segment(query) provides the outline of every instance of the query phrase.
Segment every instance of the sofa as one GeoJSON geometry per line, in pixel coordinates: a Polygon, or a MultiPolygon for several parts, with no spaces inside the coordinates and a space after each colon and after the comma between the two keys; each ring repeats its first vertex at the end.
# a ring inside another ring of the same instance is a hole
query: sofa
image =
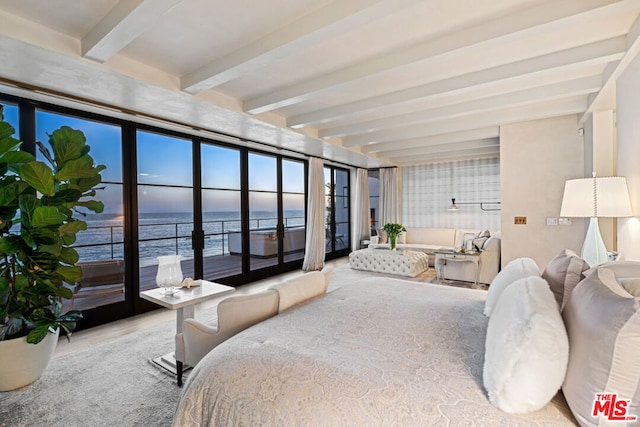
{"type": "MultiPolygon", "coordinates": [[[[407,227],[405,232],[401,233],[397,241],[397,249],[402,250],[422,251],[428,254],[430,266],[434,266],[434,252],[439,250],[450,251],[455,251],[468,246],[481,251],[479,266],[478,283],[489,284],[500,270],[501,260],[501,242],[500,233],[492,230],[479,230],[443,228],[407,227]]],[[[465,262],[452,262],[443,266],[444,278],[451,280],[475,282],[476,272],[474,264],[465,262]]],[[[380,242],[380,238],[383,233],[378,229],[379,236],[373,236],[368,247],[372,249],[389,247],[389,241],[380,242]]]]}
{"type": "MultiPolygon", "coordinates": [[[[264,230],[253,230],[249,232],[250,248],[250,255],[256,257],[262,257],[266,258],[276,256],[278,252],[278,242],[276,230],[272,229],[266,229],[264,230]]],[[[284,236],[284,253],[289,253],[304,250],[306,236],[305,227],[286,228],[284,236]]],[[[229,232],[228,239],[229,252],[232,254],[240,254],[242,251],[242,241],[240,232],[229,232]]]]}

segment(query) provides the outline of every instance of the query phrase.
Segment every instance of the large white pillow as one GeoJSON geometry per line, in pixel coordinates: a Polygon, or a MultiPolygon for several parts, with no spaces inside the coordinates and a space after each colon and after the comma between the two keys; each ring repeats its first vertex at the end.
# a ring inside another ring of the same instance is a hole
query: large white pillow
{"type": "Polygon", "coordinates": [[[535,261],[530,258],[525,257],[515,259],[509,262],[493,279],[489,287],[484,310],[485,316],[490,316],[493,309],[505,288],[518,280],[530,276],[540,276],[540,271],[535,261]]]}
{"type": "Polygon", "coordinates": [[[553,398],[561,386],[565,376],[569,354],[569,347],[567,335],[555,298],[546,281],[538,276],[530,276],[518,281],[504,290],[489,320],[486,339],[483,381],[491,403],[506,412],[513,413],[525,413],[541,409],[553,398]]]}

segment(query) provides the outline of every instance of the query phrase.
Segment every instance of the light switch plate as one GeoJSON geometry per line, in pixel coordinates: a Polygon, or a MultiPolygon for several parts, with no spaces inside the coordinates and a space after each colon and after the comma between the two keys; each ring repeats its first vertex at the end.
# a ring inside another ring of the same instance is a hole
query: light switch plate
{"type": "Polygon", "coordinates": [[[558,218],[553,217],[550,217],[546,218],[546,225],[549,226],[557,226],[558,224],[558,218]]]}

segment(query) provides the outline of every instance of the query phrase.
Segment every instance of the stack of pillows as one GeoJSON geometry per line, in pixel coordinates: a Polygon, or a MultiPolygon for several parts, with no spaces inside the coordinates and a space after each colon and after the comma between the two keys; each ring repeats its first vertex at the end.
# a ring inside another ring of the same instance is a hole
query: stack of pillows
{"type": "Polygon", "coordinates": [[[630,400],[626,414],[640,416],[640,300],[634,297],[640,297],[640,263],[627,261],[607,263],[590,269],[584,260],[571,251],[564,250],[549,263],[542,274],[533,259],[521,258],[511,261],[492,281],[487,295],[484,314],[489,316],[486,341],[483,380],[491,403],[506,412],[523,413],[535,411],[545,406],[561,388],[576,419],[582,426],[595,426],[608,423],[604,414],[593,415],[595,393],[617,393],[617,398],[630,400]]]}

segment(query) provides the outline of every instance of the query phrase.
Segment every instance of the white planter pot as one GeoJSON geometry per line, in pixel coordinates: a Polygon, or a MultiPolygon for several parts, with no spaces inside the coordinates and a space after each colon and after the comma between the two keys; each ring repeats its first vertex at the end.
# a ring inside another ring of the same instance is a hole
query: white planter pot
{"type": "Polygon", "coordinates": [[[48,333],[46,337],[38,344],[28,344],[25,337],[4,341],[0,341],[0,391],[7,391],[16,389],[32,383],[38,379],[44,371],[54,353],[58,341],[59,333],[59,329],[54,333],[48,333]]]}

